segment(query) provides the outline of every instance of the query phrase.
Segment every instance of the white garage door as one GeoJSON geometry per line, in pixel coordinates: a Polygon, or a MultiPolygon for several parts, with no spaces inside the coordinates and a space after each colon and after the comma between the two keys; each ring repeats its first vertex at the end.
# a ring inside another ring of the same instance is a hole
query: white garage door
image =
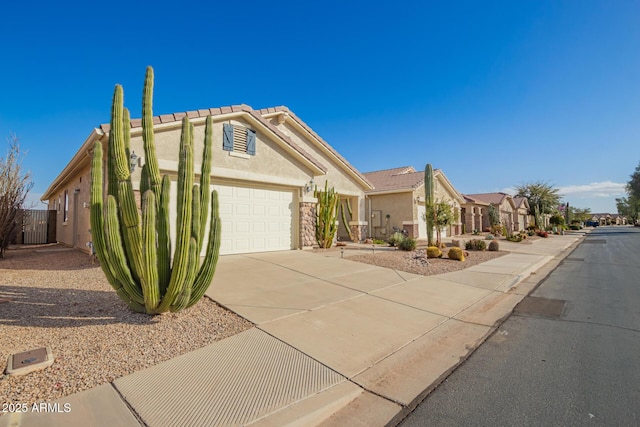
{"type": "MultiPolygon", "coordinates": [[[[218,192],[222,230],[220,254],[232,254],[284,250],[289,250],[293,248],[294,192],[290,190],[279,190],[238,186],[212,185],[218,192]]],[[[172,238],[175,243],[175,216],[176,184],[172,181],[172,201],[174,205],[171,210],[172,218],[172,238]]],[[[206,251],[206,242],[203,247],[202,256],[206,251]]]]}
{"type": "Polygon", "coordinates": [[[419,223],[418,232],[418,237],[421,238],[427,238],[427,229],[426,225],[425,216],[426,210],[425,205],[418,205],[418,219],[419,223]]]}

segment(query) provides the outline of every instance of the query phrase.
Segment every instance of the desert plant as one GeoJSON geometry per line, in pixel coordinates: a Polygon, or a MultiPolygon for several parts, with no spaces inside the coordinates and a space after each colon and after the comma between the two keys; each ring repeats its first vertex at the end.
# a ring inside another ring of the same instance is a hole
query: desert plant
{"type": "Polygon", "coordinates": [[[541,237],[546,238],[548,237],[548,232],[546,231],[538,231],[536,234],[541,237]]]}
{"type": "Polygon", "coordinates": [[[527,233],[528,236],[534,236],[536,234],[535,230],[528,230],[527,233]]]}
{"type": "Polygon", "coordinates": [[[316,240],[320,248],[330,248],[333,243],[337,229],[336,223],[338,210],[338,204],[339,198],[333,187],[329,189],[327,181],[325,181],[325,187],[324,191],[319,191],[316,186],[314,192],[314,196],[318,201],[316,211],[316,240]]]}
{"type": "Polygon", "coordinates": [[[511,235],[506,237],[505,239],[512,242],[520,242],[524,239],[518,233],[518,235],[511,235]]]}
{"type": "Polygon", "coordinates": [[[489,234],[485,236],[485,240],[493,240],[495,236],[493,234],[489,234]]]}
{"type": "Polygon", "coordinates": [[[465,258],[463,250],[457,247],[453,247],[449,250],[448,254],[448,258],[455,260],[464,261],[465,261],[465,258]]]}
{"type": "MultiPolygon", "coordinates": [[[[153,137],[153,119],[151,110],[153,79],[153,69],[148,66],[143,90],[143,137],[146,163],[142,172],[142,219],[138,213],[132,185],[128,153],[130,125],[127,111],[123,105],[123,89],[117,84],[114,92],[108,145],[107,174],[108,183],[105,209],[103,190],[103,147],[99,141],[94,145],[91,173],[91,207],[90,218],[94,247],[102,268],[108,280],[119,296],[135,311],[157,314],[169,311],[175,312],[191,306],[200,300],[211,283],[217,263],[220,245],[220,223],[216,190],[211,193],[211,211],[210,230],[205,257],[201,265],[199,261],[199,249],[202,244],[202,225],[208,215],[208,203],[201,207],[201,200],[208,200],[209,185],[208,181],[210,166],[203,163],[201,185],[194,184],[193,159],[193,127],[186,116],[183,120],[178,168],[177,226],[175,250],[171,264],[169,229],[169,198],[170,180],[168,174],[160,178],[153,137]]],[[[211,117],[207,117],[203,159],[211,159],[211,117]]]]}
{"type": "Polygon", "coordinates": [[[428,258],[440,258],[444,255],[443,254],[440,248],[436,246],[428,246],[426,251],[427,257],[428,258]]]}
{"type": "Polygon", "coordinates": [[[21,224],[19,220],[20,213],[29,191],[33,186],[30,173],[22,169],[22,161],[25,153],[21,151],[18,139],[15,135],[11,134],[7,139],[9,146],[7,152],[6,157],[0,157],[0,258],[4,257],[5,251],[9,245],[17,235],[21,224]]]}
{"type": "Polygon", "coordinates": [[[435,209],[431,209],[435,201],[434,190],[434,181],[433,170],[431,164],[427,164],[425,168],[425,176],[424,180],[425,190],[425,206],[427,214],[425,219],[427,228],[427,235],[428,245],[431,246],[434,244],[433,239],[433,232],[435,224],[435,209]]]}
{"type": "Polygon", "coordinates": [[[350,240],[353,241],[353,235],[349,223],[351,221],[353,213],[349,199],[346,199],[346,201],[340,204],[341,217],[345,228],[348,234],[350,240]],[[347,213],[348,215],[348,221],[347,218],[347,213]],[[346,210],[345,208],[346,205],[346,210]]]}
{"type": "Polygon", "coordinates": [[[394,232],[390,237],[388,241],[389,245],[393,247],[394,246],[398,246],[400,242],[402,242],[405,238],[406,237],[403,233],[399,232],[394,232]]]}
{"type": "Polygon", "coordinates": [[[416,246],[417,243],[415,239],[411,237],[406,237],[398,243],[398,248],[404,251],[411,251],[415,250],[416,246]]]}
{"type": "Polygon", "coordinates": [[[495,240],[489,243],[488,248],[489,251],[499,251],[499,242],[495,240]]]}
{"type": "Polygon", "coordinates": [[[482,251],[486,250],[486,244],[485,240],[475,239],[473,239],[465,243],[465,249],[470,250],[477,250],[482,251]]]}

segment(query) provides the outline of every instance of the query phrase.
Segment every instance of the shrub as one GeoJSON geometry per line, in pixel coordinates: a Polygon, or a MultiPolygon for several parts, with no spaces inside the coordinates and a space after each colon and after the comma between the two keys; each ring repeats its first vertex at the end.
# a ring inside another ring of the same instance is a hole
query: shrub
{"type": "Polygon", "coordinates": [[[392,234],[389,239],[388,242],[390,246],[398,246],[398,248],[400,244],[405,238],[405,237],[402,233],[398,232],[392,234]]]}
{"type": "Polygon", "coordinates": [[[534,236],[536,233],[534,229],[531,229],[527,231],[527,235],[530,236],[534,236]]]}
{"type": "Polygon", "coordinates": [[[478,235],[480,234],[480,230],[474,229],[472,233],[474,235],[478,235]]]}
{"type": "Polygon", "coordinates": [[[434,246],[429,246],[431,247],[427,247],[427,258],[440,258],[444,255],[443,254],[439,247],[434,246]]]}
{"type": "Polygon", "coordinates": [[[464,253],[463,253],[462,249],[461,249],[457,247],[452,247],[449,251],[447,256],[451,259],[455,260],[464,261],[465,259],[464,253]]]}
{"type": "Polygon", "coordinates": [[[546,238],[548,237],[548,232],[546,231],[539,231],[538,230],[537,235],[541,237],[546,238]]]}
{"type": "Polygon", "coordinates": [[[579,224],[573,224],[568,227],[572,230],[580,230],[580,228],[581,228],[579,224]]]}
{"type": "Polygon", "coordinates": [[[484,238],[487,240],[492,240],[494,239],[494,235],[490,234],[489,234],[484,238]]]}
{"type": "Polygon", "coordinates": [[[506,240],[514,242],[518,242],[522,241],[523,238],[519,235],[511,235],[506,237],[506,240]]]}
{"type": "Polygon", "coordinates": [[[532,231],[535,232],[536,228],[535,225],[530,225],[526,228],[528,231],[532,231]]]}
{"type": "Polygon", "coordinates": [[[491,251],[499,251],[499,242],[494,240],[489,243],[488,250],[491,251]]]}
{"type": "Polygon", "coordinates": [[[486,243],[484,240],[474,239],[467,242],[466,241],[465,248],[468,250],[479,250],[481,251],[486,250],[486,243]]]}
{"type": "Polygon", "coordinates": [[[416,246],[416,240],[410,237],[405,237],[398,243],[397,244],[398,248],[404,251],[411,251],[415,250],[416,246]]]}

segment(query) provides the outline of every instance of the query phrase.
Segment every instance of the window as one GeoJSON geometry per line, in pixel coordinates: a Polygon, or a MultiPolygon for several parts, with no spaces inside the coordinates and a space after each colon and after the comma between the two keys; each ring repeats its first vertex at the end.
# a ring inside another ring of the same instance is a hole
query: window
{"type": "Polygon", "coordinates": [[[253,130],[242,126],[225,123],[223,126],[223,150],[238,153],[245,153],[251,155],[255,155],[256,147],[256,132],[253,130]]]}
{"type": "Polygon", "coordinates": [[[68,220],[68,190],[65,190],[64,193],[64,205],[63,222],[67,222],[68,220]]]}

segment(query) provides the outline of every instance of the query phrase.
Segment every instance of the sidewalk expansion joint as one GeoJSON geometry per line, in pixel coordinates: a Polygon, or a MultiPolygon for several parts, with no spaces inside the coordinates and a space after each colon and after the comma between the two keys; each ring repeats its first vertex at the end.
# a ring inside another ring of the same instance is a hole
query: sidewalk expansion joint
{"type": "Polygon", "coordinates": [[[127,408],[142,427],[150,427],[145,423],[142,418],[135,409],[126,399],[118,389],[115,385],[113,381],[109,383],[111,387],[115,392],[123,403],[125,404],[127,408]]]}

